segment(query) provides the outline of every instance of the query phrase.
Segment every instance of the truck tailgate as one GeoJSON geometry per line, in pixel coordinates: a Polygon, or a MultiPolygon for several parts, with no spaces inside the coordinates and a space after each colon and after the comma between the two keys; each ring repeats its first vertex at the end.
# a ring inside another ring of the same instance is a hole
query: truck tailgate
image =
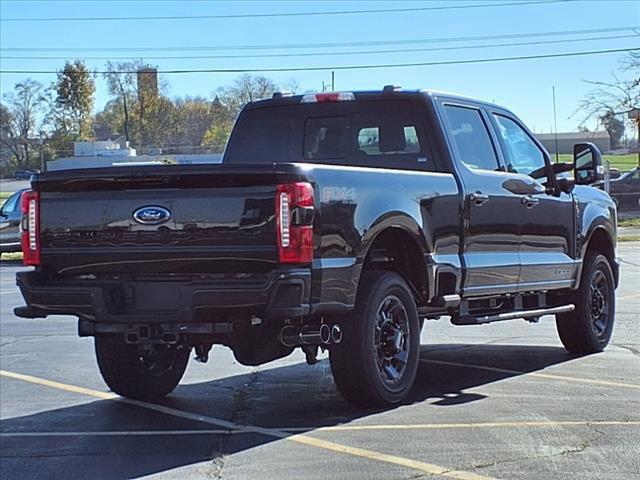
{"type": "Polygon", "coordinates": [[[49,173],[38,178],[33,185],[40,193],[41,217],[42,266],[59,274],[108,273],[152,274],[209,273],[232,272],[236,274],[267,272],[275,268],[278,258],[275,219],[275,186],[287,176],[286,172],[275,173],[273,164],[257,169],[255,164],[246,169],[236,165],[231,168],[221,165],[177,165],[173,166],[98,169],[49,173]],[[141,223],[134,213],[151,207],[151,223],[141,223]],[[152,219],[158,208],[165,210],[159,223],[152,219]]]}

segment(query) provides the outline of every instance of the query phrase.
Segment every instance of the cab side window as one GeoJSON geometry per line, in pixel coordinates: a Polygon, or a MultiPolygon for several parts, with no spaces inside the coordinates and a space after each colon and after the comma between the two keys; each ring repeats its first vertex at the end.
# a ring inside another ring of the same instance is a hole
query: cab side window
{"type": "Polygon", "coordinates": [[[456,146],[460,156],[460,160],[468,167],[476,169],[489,170],[493,171],[499,169],[498,159],[495,151],[487,128],[479,110],[472,108],[453,105],[445,105],[450,131],[452,139],[456,146]]]}
{"type": "Polygon", "coordinates": [[[539,178],[544,176],[545,161],[543,152],[531,138],[523,128],[510,118],[498,114],[494,114],[498,129],[498,133],[503,142],[504,157],[509,171],[533,176],[535,178],[539,178]]]}

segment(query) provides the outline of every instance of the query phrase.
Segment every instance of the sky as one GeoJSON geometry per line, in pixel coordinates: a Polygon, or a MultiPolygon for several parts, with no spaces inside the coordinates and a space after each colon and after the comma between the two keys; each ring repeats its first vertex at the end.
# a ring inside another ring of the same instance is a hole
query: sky
{"type": "MultiPolygon", "coordinates": [[[[55,80],[55,73],[13,74],[6,70],[32,70],[52,72],[62,68],[66,60],[84,59],[91,69],[102,70],[107,58],[115,60],[142,59],[162,70],[253,69],[327,67],[317,71],[254,72],[285,86],[295,79],[302,91],[321,90],[323,83],[330,86],[332,69],[347,66],[437,62],[634,48],[640,48],[640,0],[547,0],[534,5],[530,0],[336,1],[28,1],[0,0],[0,92],[11,92],[15,83],[29,77],[48,85],[55,80]],[[618,28],[630,29],[596,33],[460,41],[450,39],[618,28]],[[108,20],[104,17],[145,17],[188,16],[197,18],[108,20]],[[405,11],[318,15],[321,12],[412,9],[405,11]],[[234,15],[279,14],[284,13],[314,13],[310,15],[228,17],[234,15]],[[549,41],[535,45],[503,45],[549,41]],[[53,59],[27,59],[23,57],[58,57],[53,59]],[[224,55],[228,58],[188,58],[224,55]],[[498,47],[474,48],[479,45],[502,45],[498,47]],[[334,45],[366,42],[370,45],[334,45]],[[205,18],[201,16],[228,16],[224,18],[205,18]],[[73,21],[77,16],[90,19],[73,21]]],[[[575,110],[591,87],[585,80],[609,80],[626,53],[619,53],[469,64],[335,70],[335,90],[342,91],[381,89],[386,84],[396,84],[408,89],[438,89],[496,102],[512,110],[535,132],[551,132],[554,123],[552,90],[555,86],[558,131],[575,131],[585,116],[575,110]]],[[[239,73],[208,73],[164,74],[169,96],[213,96],[218,88],[230,85],[239,73]]],[[[101,109],[109,98],[104,80],[97,78],[96,109],[101,109]]],[[[595,130],[595,119],[585,125],[595,130]]]]}

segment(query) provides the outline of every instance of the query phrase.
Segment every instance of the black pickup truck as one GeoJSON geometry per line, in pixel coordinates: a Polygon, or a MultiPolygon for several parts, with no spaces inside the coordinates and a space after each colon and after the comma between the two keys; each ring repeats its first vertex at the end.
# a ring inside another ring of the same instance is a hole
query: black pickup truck
{"type": "Polygon", "coordinates": [[[616,257],[616,208],[607,194],[587,185],[601,179],[601,153],[591,144],[576,144],[573,164],[552,163],[547,152],[514,114],[496,105],[445,93],[401,90],[390,86],[380,91],[283,95],[247,104],[237,120],[221,164],[124,167],[50,172],[35,175],[22,201],[24,262],[36,269],[19,273],[16,280],[28,305],[14,309],[17,316],[29,319],[61,314],[78,316],[80,336],[94,336],[98,365],[109,388],[126,397],[147,398],[167,394],[177,386],[193,349],[197,360],[206,361],[213,344],[229,346],[241,364],[260,365],[302,348],[309,363],[317,361],[318,348],[328,349],[336,385],[347,400],[363,406],[401,402],[413,384],[418,364],[420,330],[424,321],[448,315],[455,325],[473,325],[518,318],[536,322],[542,315],[555,314],[560,340],[571,353],[602,351],[612,335],[619,267],[616,257]]]}

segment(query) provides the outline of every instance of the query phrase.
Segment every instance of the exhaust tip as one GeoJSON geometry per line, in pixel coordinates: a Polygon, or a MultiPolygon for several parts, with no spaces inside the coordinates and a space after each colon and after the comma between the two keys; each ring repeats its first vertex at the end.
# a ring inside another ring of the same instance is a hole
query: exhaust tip
{"type": "Polygon", "coordinates": [[[331,339],[333,343],[337,344],[341,342],[342,338],[342,330],[340,326],[341,325],[335,324],[331,327],[331,339]]]}
{"type": "Polygon", "coordinates": [[[321,324],[320,327],[319,332],[320,340],[323,344],[327,344],[331,342],[332,334],[331,336],[331,331],[328,325],[326,324],[321,324]]]}

